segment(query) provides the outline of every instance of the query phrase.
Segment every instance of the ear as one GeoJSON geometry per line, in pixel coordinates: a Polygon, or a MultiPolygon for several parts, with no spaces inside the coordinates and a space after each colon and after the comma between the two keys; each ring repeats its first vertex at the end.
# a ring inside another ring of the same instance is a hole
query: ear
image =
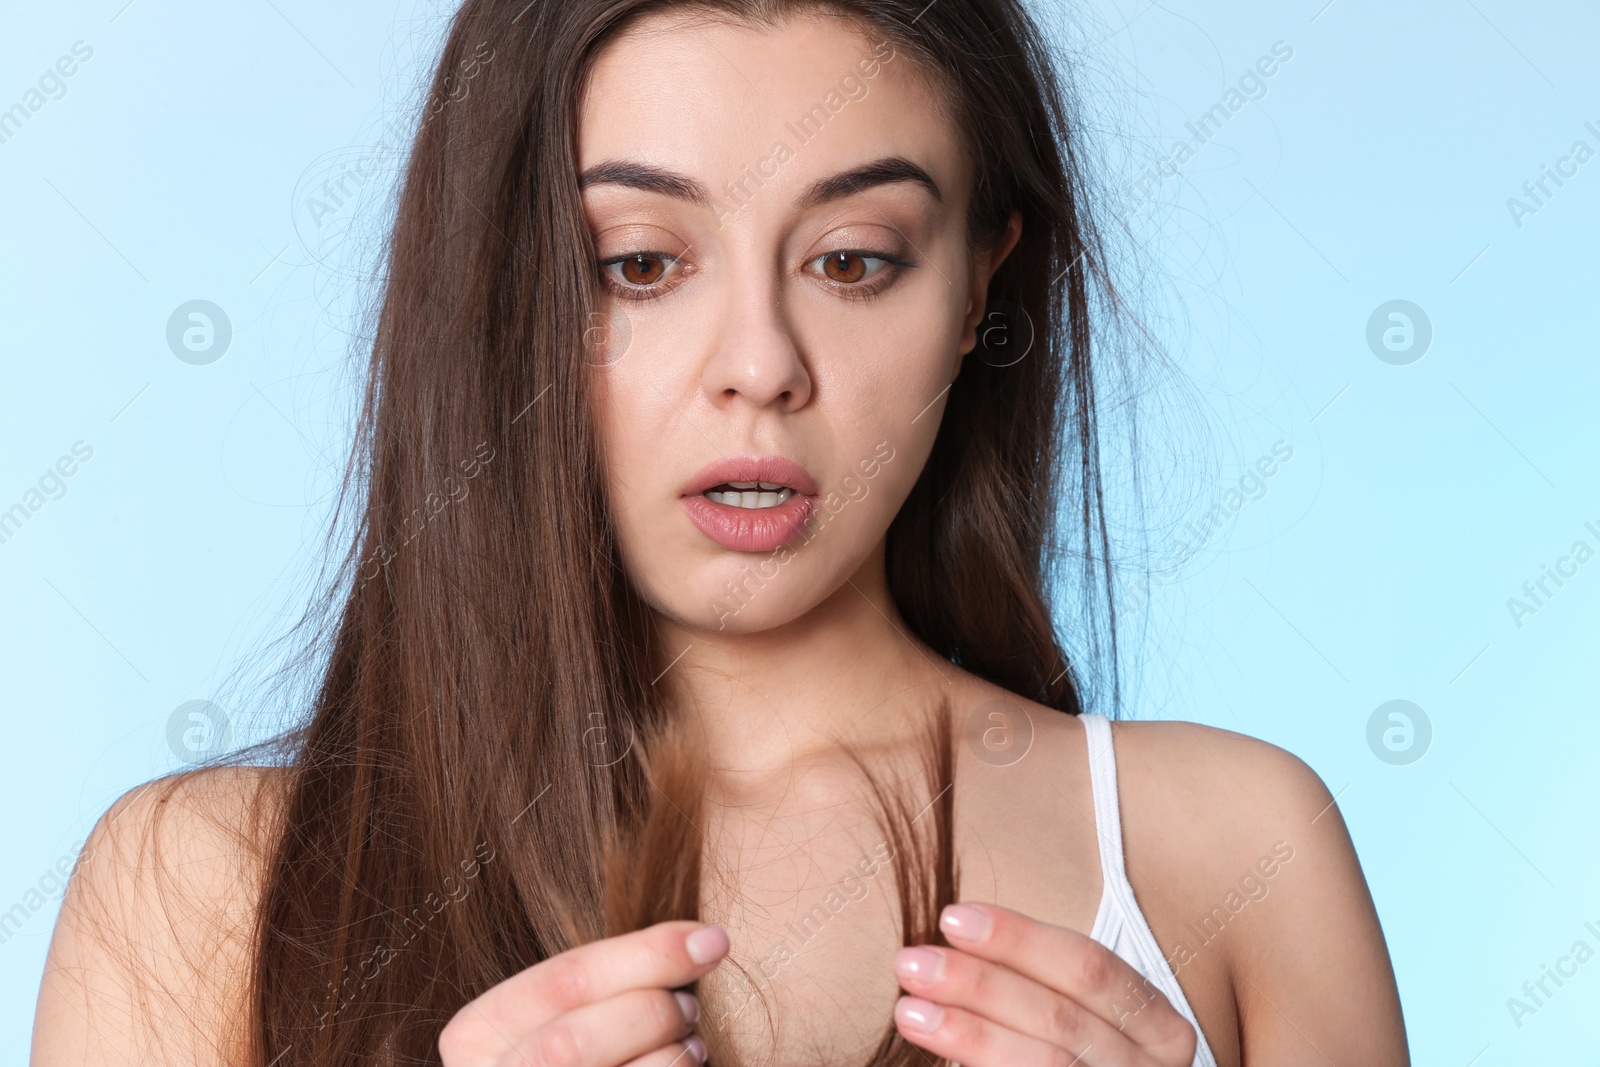
{"type": "Polygon", "coordinates": [[[964,359],[977,345],[977,327],[983,318],[988,299],[987,292],[990,280],[1020,239],[1022,221],[1020,211],[1013,209],[1010,213],[1006,229],[997,245],[990,249],[980,251],[973,257],[967,306],[958,353],[964,359]]]}

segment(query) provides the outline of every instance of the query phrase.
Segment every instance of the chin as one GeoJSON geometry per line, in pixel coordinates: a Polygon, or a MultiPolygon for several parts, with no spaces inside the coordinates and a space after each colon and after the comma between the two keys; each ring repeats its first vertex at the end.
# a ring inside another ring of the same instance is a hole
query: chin
{"type": "Polygon", "coordinates": [[[815,551],[785,546],[773,552],[755,554],[733,553],[698,567],[672,568],[666,572],[676,577],[653,585],[645,599],[652,609],[688,628],[720,634],[748,634],[774,629],[799,619],[838,590],[849,570],[839,571],[820,558],[805,558],[815,551]]]}

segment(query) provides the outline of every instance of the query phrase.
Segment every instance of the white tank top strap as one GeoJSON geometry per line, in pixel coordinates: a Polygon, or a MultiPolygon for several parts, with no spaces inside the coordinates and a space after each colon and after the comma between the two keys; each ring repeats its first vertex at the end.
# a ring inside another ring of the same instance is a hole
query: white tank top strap
{"type": "Polygon", "coordinates": [[[1086,713],[1079,716],[1085,725],[1095,826],[1103,877],[1107,885],[1111,885],[1114,876],[1125,876],[1124,853],[1120,815],[1114,748],[1109,720],[1101,713],[1086,713]]]}
{"type": "Polygon", "coordinates": [[[1198,1021],[1137,900],[1127,876],[1117,784],[1116,762],[1110,720],[1100,713],[1084,713],[1079,716],[1085,727],[1095,823],[1104,889],[1090,936],[1116,953],[1154,984],[1196,1029],[1198,1047],[1191,1067],[1217,1067],[1216,1061],[1198,1021]]]}

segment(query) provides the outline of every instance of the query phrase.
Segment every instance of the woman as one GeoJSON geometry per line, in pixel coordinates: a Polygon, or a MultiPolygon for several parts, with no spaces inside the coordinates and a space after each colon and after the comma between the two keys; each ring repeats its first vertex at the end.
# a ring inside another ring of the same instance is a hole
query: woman
{"type": "Polygon", "coordinates": [[[1324,784],[1293,755],[1237,734],[1175,722],[1111,723],[1083,707],[1086,665],[1061,650],[1045,591],[1073,578],[1110,590],[1099,496],[1089,318],[1104,272],[1060,88],[1037,30],[1013,0],[653,3],[642,0],[468,0],[454,21],[404,179],[359,441],[360,528],[326,604],[338,606],[311,719],[288,740],[285,766],[218,765],[128,794],[100,820],[64,902],[41,994],[34,1063],[649,1065],[684,1063],[1066,1065],[1408,1062],[1396,986],[1355,852],[1324,784]],[[1057,501],[1084,531],[1081,571],[1058,568],[1057,501]]]}

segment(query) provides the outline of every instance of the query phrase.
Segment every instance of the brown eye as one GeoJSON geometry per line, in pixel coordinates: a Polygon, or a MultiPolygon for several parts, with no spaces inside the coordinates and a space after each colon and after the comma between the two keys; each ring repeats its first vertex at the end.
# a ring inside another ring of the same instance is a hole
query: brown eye
{"type": "Polygon", "coordinates": [[[610,291],[622,298],[638,300],[653,299],[666,294],[677,287],[673,283],[664,283],[662,279],[685,270],[676,255],[648,251],[613,256],[599,263],[604,281],[610,291]]]}
{"type": "Polygon", "coordinates": [[[629,284],[640,285],[648,285],[658,281],[665,270],[662,258],[644,255],[637,255],[618,262],[622,269],[622,279],[629,284]]]}
{"type": "Polygon", "coordinates": [[[843,283],[856,283],[866,274],[865,257],[852,252],[840,251],[823,257],[823,272],[832,280],[843,283]]]}

